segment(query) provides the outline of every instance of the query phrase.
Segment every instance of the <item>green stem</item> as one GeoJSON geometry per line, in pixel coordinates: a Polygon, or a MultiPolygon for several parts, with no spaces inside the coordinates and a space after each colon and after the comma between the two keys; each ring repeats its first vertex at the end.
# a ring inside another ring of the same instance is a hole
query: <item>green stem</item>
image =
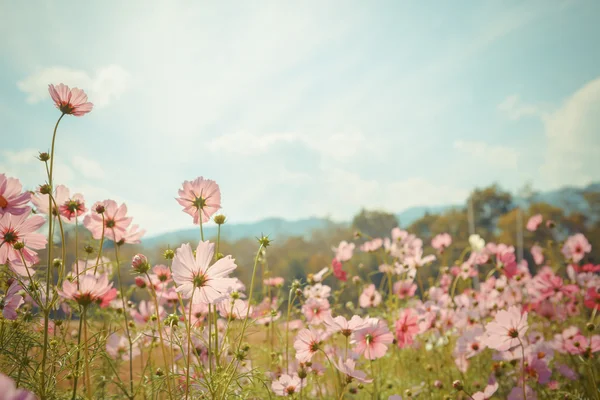
{"type": "MultiPolygon", "coordinates": [[[[188,322],[187,329],[187,336],[188,345],[187,352],[186,383],[186,388],[185,399],[187,400],[189,395],[190,377],[190,367],[191,349],[192,345],[191,336],[191,319],[193,300],[195,289],[192,293],[189,304],[188,322]]],[[[210,353],[210,347],[209,350],[210,353]]]]}
{"type": "Polygon", "coordinates": [[[74,379],[72,396],[72,400],[75,400],[76,398],[77,387],[79,374],[79,364],[80,358],[81,340],[83,323],[85,308],[82,309],[80,308],[81,313],[79,322],[78,335],[78,340],[76,358],[76,363],[74,371],[74,379]]]}

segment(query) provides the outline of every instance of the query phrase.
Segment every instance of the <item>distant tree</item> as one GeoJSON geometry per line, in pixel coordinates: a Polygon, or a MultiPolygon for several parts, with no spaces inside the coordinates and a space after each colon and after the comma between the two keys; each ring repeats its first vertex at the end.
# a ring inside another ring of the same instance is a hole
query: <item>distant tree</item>
{"type": "Polygon", "coordinates": [[[400,226],[398,220],[394,214],[383,211],[362,209],[360,213],[355,216],[352,223],[354,229],[372,237],[380,237],[389,236],[391,230],[394,228],[400,226]]]}
{"type": "Polygon", "coordinates": [[[470,195],[469,200],[473,204],[475,224],[476,231],[487,236],[494,234],[497,220],[502,215],[512,209],[512,194],[501,189],[496,183],[490,186],[482,189],[477,189],[470,195]]]}

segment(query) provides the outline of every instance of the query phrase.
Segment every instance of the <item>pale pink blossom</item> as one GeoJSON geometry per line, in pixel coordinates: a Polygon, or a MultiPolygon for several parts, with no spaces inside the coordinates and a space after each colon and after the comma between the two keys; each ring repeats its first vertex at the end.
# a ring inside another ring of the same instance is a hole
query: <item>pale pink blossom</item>
{"type": "Polygon", "coordinates": [[[397,295],[401,299],[410,298],[414,296],[416,292],[418,286],[411,280],[402,280],[394,283],[393,288],[393,293],[397,295]]]}
{"type": "Polygon", "coordinates": [[[544,258],[543,251],[542,247],[536,244],[537,245],[532,246],[531,250],[531,254],[533,258],[536,265],[540,265],[544,262],[544,258]]]}
{"type": "Polygon", "coordinates": [[[356,315],[353,315],[349,322],[344,316],[338,316],[334,318],[330,315],[327,315],[324,321],[325,324],[331,333],[340,332],[345,336],[348,337],[357,330],[365,325],[366,320],[356,315]]]}
{"type": "Polygon", "coordinates": [[[79,283],[72,282],[68,280],[64,280],[62,290],[58,290],[58,293],[64,298],[76,301],[81,305],[86,306],[94,302],[101,302],[103,297],[112,289],[112,282],[109,283],[107,275],[102,275],[98,277],[94,275],[88,275],[86,274],[79,277],[79,283]]]}
{"type": "Polygon", "coordinates": [[[414,342],[414,338],[421,330],[418,323],[419,319],[418,316],[412,309],[408,308],[401,311],[398,319],[395,323],[395,330],[396,334],[397,344],[399,348],[403,348],[409,346],[414,342]]]}
{"type": "Polygon", "coordinates": [[[35,400],[36,396],[32,393],[23,389],[17,388],[14,381],[10,378],[4,374],[0,373],[0,391],[2,400],[35,400]]]}
{"type": "Polygon", "coordinates": [[[346,241],[341,241],[337,247],[332,247],[332,249],[335,253],[335,257],[338,261],[343,262],[350,260],[352,258],[355,247],[355,243],[349,243],[346,241]]]}
{"type": "Polygon", "coordinates": [[[15,320],[17,317],[17,309],[24,303],[24,299],[19,293],[21,287],[15,279],[8,288],[4,297],[0,302],[0,308],[5,319],[10,320],[15,320]]]}
{"type": "MultiPolygon", "coordinates": [[[[106,346],[107,353],[114,359],[120,359],[125,361],[130,359],[130,352],[129,343],[128,339],[124,336],[120,335],[116,333],[112,333],[107,339],[106,346]]],[[[140,353],[139,347],[135,343],[132,349],[132,358],[137,357],[140,353]]]]}
{"type": "Polygon", "coordinates": [[[155,305],[153,303],[142,300],[139,304],[137,309],[131,309],[130,313],[136,323],[143,325],[150,321],[153,316],[156,316],[162,320],[166,316],[166,312],[163,307],[159,305],[159,311],[157,316],[155,305]]]}
{"type": "Polygon", "coordinates": [[[300,392],[302,388],[307,383],[303,380],[301,380],[297,374],[290,375],[286,374],[282,374],[277,380],[273,381],[271,387],[274,393],[279,396],[292,397],[296,393],[300,392]]]}
{"type": "Polygon", "coordinates": [[[464,332],[458,339],[457,344],[457,349],[459,353],[464,354],[467,358],[471,358],[477,355],[483,351],[487,346],[483,343],[484,335],[484,329],[478,326],[464,332]]]}
{"type": "Polygon", "coordinates": [[[300,363],[305,363],[311,360],[313,356],[320,348],[320,343],[322,340],[321,334],[312,328],[307,329],[303,329],[299,331],[294,342],[294,348],[296,351],[296,358],[300,363]]]}
{"type": "Polygon", "coordinates": [[[308,299],[302,307],[302,311],[306,318],[309,323],[313,325],[316,325],[324,321],[325,318],[331,313],[329,301],[327,299],[313,298],[308,299]]]}
{"type": "Polygon", "coordinates": [[[176,199],[180,205],[184,207],[183,211],[192,216],[194,224],[199,224],[199,215],[202,214],[202,222],[208,222],[211,216],[217,212],[221,207],[221,194],[218,184],[214,181],[199,177],[192,181],[184,181],[182,188],[178,191],[179,197],[176,199]]]}
{"type": "Polygon", "coordinates": [[[8,177],[4,174],[0,174],[0,217],[7,213],[14,215],[21,215],[30,211],[30,208],[26,205],[30,200],[31,196],[29,192],[22,192],[22,186],[20,182],[17,178],[8,177]]]}
{"type": "Polygon", "coordinates": [[[22,261],[20,252],[13,247],[17,243],[21,243],[25,245],[21,251],[26,262],[29,266],[38,262],[37,253],[33,250],[39,250],[45,248],[47,241],[46,236],[36,232],[45,222],[45,218],[39,215],[30,216],[29,211],[20,215],[13,215],[6,212],[0,219],[0,264],[4,264],[8,261],[17,260],[17,262],[22,261]]]}
{"type": "Polygon", "coordinates": [[[361,308],[365,308],[374,307],[378,306],[381,302],[382,298],[381,294],[377,291],[374,284],[370,284],[364,289],[359,298],[359,304],[361,308]]]}
{"type": "Polygon", "coordinates": [[[88,210],[85,206],[85,201],[83,195],[79,193],[77,193],[70,197],[69,197],[67,201],[61,204],[59,202],[59,212],[61,216],[65,218],[69,221],[84,214],[88,210]]]}
{"type": "Polygon", "coordinates": [[[144,229],[140,229],[139,225],[133,224],[125,229],[123,233],[115,231],[115,235],[114,240],[117,244],[121,245],[126,243],[129,244],[137,244],[141,243],[141,239],[147,231],[144,229]]]}
{"type": "Polygon", "coordinates": [[[576,263],[582,260],[586,253],[591,252],[592,246],[584,235],[578,232],[577,234],[570,236],[565,242],[562,248],[562,252],[567,260],[571,260],[576,263]]]}
{"type": "Polygon", "coordinates": [[[210,266],[214,253],[214,244],[207,241],[198,243],[195,258],[190,244],[184,244],[177,249],[172,265],[173,278],[177,286],[176,290],[181,293],[184,298],[192,298],[194,303],[202,303],[214,304],[228,295],[236,283],[235,279],[226,277],[237,267],[234,259],[230,256],[223,257],[210,266]]]}
{"type": "Polygon", "coordinates": [[[362,371],[356,370],[356,362],[351,358],[349,358],[344,361],[340,358],[339,358],[338,362],[333,362],[334,366],[343,374],[347,376],[347,381],[355,380],[362,383],[369,383],[373,381],[373,379],[368,379],[366,373],[362,371]]]}
{"type": "Polygon", "coordinates": [[[78,88],[70,89],[70,87],[61,83],[56,86],[52,84],[49,85],[49,92],[57,108],[64,114],[73,115],[79,117],[84,115],[92,111],[93,105],[88,99],[84,91],[78,88]]]}
{"type": "Polygon", "coordinates": [[[160,264],[159,265],[155,265],[152,270],[155,275],[157,276],[158,280],[164,284],[170,282],[172,277],[171,271],[167,266],[160,264]]]}
{"type": "Polygon", "coordinates": [[[476,392],[472,395],[472,399],[475,400],[487,400],[491,399],[494,394],[498,389],[499,386],[497,382],[493,382],[495,383],[489,384],[487,385],[483,392],[476,392]]]}
{"type": "Polygon", "coordinates": [[[284,283],[284,278],[280,277],[272,277],[264,280],[263,279],[263,284],[266,286],[278,287],[282,287],[284,283]]]}
{"type": "Polygon", "coordinates": [[[452,244],[452,237],[447,233],[442,233],[437,235],[432,239],[431,244],[434,249],[441,253],[452,244]]]}
{"type": "Polygon", "coordinates": [[[500,310],[496,315],[494,320],[486,325],[486,337],[483,342],[489,347],[502,352],[519,345],[527,332],[528,326],[527,318],[528,314],[526,312],[522,314],[518,306],[512,306],[507,310],[500,310]]]}
{"type": "Polygon", "coordinates": [[[526,229],[532,232],[536,231],[543,221],[543,218],[541,214],[536,214],[529,218],[529,219],[526,225],[526,229]]]}
{"type": "Polygon", "coordinates": [[[352,336],[352,343],[355,345],[354,350],[356,353],[364,355],[365,358],[371,360],[383,357],[388,349],[388,345],[392,343],[394,339],[393,335],[389,330],[386,323],[384,321],[375,319],[369,319],[364,326],[354,332],[352,336]]]}
{"type": "Polygon", "coordinates": [[[362,244],[359,248],[364,252],[373,252],[379,249],[383,246],[383,239],[379,238],[375,238],[362,244]]]}
{"type": "Polygon", "coordinates": [[[101,239],[103,232],[105,237],[117,242],[122,239],[132,221],[132,217],[127,217],[127,208],[126,204],[119,205],[113,200],[108,199],[101,202],[96,202],[92,208],[92,212],[84,217],[83,225],[92,233],[93,238],[97,240],[101,239]],[[97,211],[103,211],[101,214],[97,211]]]}

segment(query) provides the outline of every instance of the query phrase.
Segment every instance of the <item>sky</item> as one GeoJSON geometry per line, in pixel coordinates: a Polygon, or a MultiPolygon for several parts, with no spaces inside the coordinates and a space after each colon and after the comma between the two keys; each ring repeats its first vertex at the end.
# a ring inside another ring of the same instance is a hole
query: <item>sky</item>
{"type": "Polygon", "coordinates": [[[248,222],[270,217],[297,219],[315,216],[347,221],[363,207],[398,212],[412,206],[462,203],[472,189],[496,182],[514,193],[529,182],[537,190],[548,190],[568,185],[582,186],[600,179],[600,55],[596,46],[600,37],[600,1],[564,1],[302,1],[218,2],[178,1],[16,2],[1,0],[0,5],[0,172],[20,179],[29,190],[45,182],[44,165],[34,158],[39,151],[49,151],[53,127],[59,115],[47,92],[48,83],[63,83],[84,89],[95,106],[88,116],[63,118],[58,131],[55,180],[84,195],[88,203],[109,198],[127,203],[130,215],[151,235],[193,226],[191,219],[174,200],[183,181],[201,176],[215,180],[221,187],[223,212],[231,222],[248,222]]]}

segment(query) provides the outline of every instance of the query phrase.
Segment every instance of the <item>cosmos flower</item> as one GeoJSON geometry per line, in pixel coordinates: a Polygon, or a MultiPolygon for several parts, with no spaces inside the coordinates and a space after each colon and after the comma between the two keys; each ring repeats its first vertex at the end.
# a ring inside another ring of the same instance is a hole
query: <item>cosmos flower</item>
{"type": "Polygon", "coordinates": [[[32,393],[23,389],[17,388],[13,380],[4,374],[0,373],[0,393],[2,393],[2,400],[35,400],[36,396],[32,393]]]}
{"type": "Polygon", "coordinates": [[[307,329],[303,329],[299,331],[294,342],[294,347],[296,351],[296,359],[300,362],[305,363],[311,360],[314,354],[318,351],[320,347],[320,343],[322,339],[320,334],[312,328],[307,329]]]}
{"type": "Polygon", "coordinates": [[[374,284],[370,284],[364,289],[359,298],[359,304],[361,308],[377,307],[381,303],[382,297],[380,293],[376,289],[374,284]]]}
{"type": "Polygon", "coordinates": [[[14,248],[15,244],[20,243],[24,245],[21,251],[25,260],[29,266],[38,262],[37,253],[33,250],[39,250],[45,248],[47,241],[45,235],[36,232],[45,222],[44,217],[37,215],[30,216],[28,212],[20,215],[13,215],[6,212],[0,219],[0,264],[4,264],[8,261],[15,260],[20,263],[21,257],[19,250],[14,248]]]}
{"type": "Polygon", "coordinates": [[[56,106],[62,113],[72,115],[79,117],[84,115],[92,110],[93,104],[87,101],[88,99],[84,91],[78,88],[70,89],[68,86],[61,83],[55,86],[52,84],[49,85],[49,92],[56,106]]]}
{"type": "Polygon", "coordinates": [[[176,290],[181,293],[184,298],[192,298],[194,303],[201,303],[214,304],[228,295],[236,283],[235,279],[226,277],[237,267],[234,259],[230,256],[223,257],[210,266],[214,253],[214,244],[207,241],[198,243],[195,258],[190,244],[184,244],[177,249],[172,265],[172,273],[173,279],[178,286],[176,290]]]}
{"type": "Polygon", "coordinates": [[[452,244],[452,237],[447,233],[442,233],[437,235],[432,239],[431,244],[434,249],[441,253],[452,244]]]}
{"type": "Polygon", "coordinates": [[[528,329],[527,314],[526,312],[522,314],[518,306],[512,306],[507,310],[500,310],[496,315],[494,321],[490,322],[485,326],[486,332],[486,338],[482,341],[489,347],[501,351],[505,351],[511,348],[518,346],[528,329]]]}
{"type": "Polygon", "coordinates": [[[94,239],[98,240],[102,237],[103,229],[105,237],[117,242],[123,237],[132,221],[132,217],[127,217],[127,208],[126,204],[118,205],[116,201],[110,199],[95,203],[92,207],[92,212],[84,217],[83,225],[91,232],[94,239]]]}
{"type": "Polygon", "coordinates": [[[368,379],[366,373],[355,369],[357,363],[352,359],[350,358],[344,361],[340,357],[338,361],[333,363],[336,368],[343,374],[346,375],[348,380],[356,380],[362,383],[369,383],[373,381],[373,379],[368,379]]]}
{"type": "Polygon", "coordinates": [[[354,350],[356,353],[364,355],[365,358],[371,360],[383,357],[387,351],[388,345],[392,343],[394,339],[393,335],[389,330],[386,323],[383,321],[375,319],[369,319],[364,326],[353,333],[352,338],[352,343],[355,345],[354,350]]]}
{"type": "Polygon", "coordinates": [[[8,177],[4,174],[0,174],[0,217],[7,213],[14,215],[21,215],[30,211],[30,208],[26,205],[30,200],[31,196],[29,192],[22,192],[22,186],[19,180],[15,178],[8,177]]]}
{"type": "Polygon", "coordinates": [[[271,387],[274,393],[279,396],[294,396],[294,394],[299,392],[305,384],[305,381],[301,380],[297,374],[290,375],[286,374],[282,374],[277,380],[273,381],[271,387]]]}
{"type": "Polygon", "coordinates": [[[332,247],[332,250],[336,253],[335,257],[338,261],[343,262],[350,260],[352,258],[355,247],[355,243],[349,243],[346,241],[341,241],[337,247],[332,247]]]}
{"type": "Polygon", "coordinates": [[[526,225],[526,229],[532,232],[536,231],[543,221],[543,218],[541,214],[536,214],[529,218],[529,219],[526,225]]]}
{"type": "Polygon", "coordinates": [[[582,260],[586,253],[591,252],[592,246],[584,235],[578,232],[577,234],[570,236],[565,242],[562,249],[562,252],[566,259],[571,260],[576,263],[582,260]]]}
{"type": "Polygon", "coordinates": [[[192,216],[194,224],[199,224],[199,216],[202,215],[202,222],[208,222],[211,216],[217,212],[221,207],[221,196],[218,184],[214,181],[199,177],[192,181],[184,181],[182,188],[178,192],[180,197],[176,199],[180,205],[184,207],[183,211],[192,216]]]}
{"type": "Polygon", "coordinates": [[[4,297],[0,302],[0,308],[4,317],[8,320],[14,320],[17,318],[17,314],[16,310],[25,302],[22,296],[17,293],[21,290],[21,287],[15,279],[8,288],[4,297]]]}
{"type": "Polygon", "coordinates": [[[109,283],[107,275],[102,275],[98,277],[94,275],[84,274],[79,277],[79,287],[77,283],[65,280],[63,284],[63,289],[57,291],[61,296],[67,299],[73,300],[81,305],[86,306],[94,302],[102,302],[103,298],[112,288],[112,282],[109,283]]]}
{"type": "MultiPolygon", "coordinates": [[[[106,349],[108,354],[114,359],[120,359],[125,361],[130,359],[129,348],[129,342],[125,336],[120,335],[116,333],[112,333],[108,338],[106,344],[106,349]]],[[[134,344],[132,351],[132,358],[137,357],[140,353],[138,346],[134,344]]]]}
{"type": "Polygon", "coordinates": [[[420,331],[417,314],[411,309],[403,309],[398,319],[395,324],[396,337],[398,346],[399,348],[403,348],[409,346],[414,342],[414,338],[420,331]]]}

